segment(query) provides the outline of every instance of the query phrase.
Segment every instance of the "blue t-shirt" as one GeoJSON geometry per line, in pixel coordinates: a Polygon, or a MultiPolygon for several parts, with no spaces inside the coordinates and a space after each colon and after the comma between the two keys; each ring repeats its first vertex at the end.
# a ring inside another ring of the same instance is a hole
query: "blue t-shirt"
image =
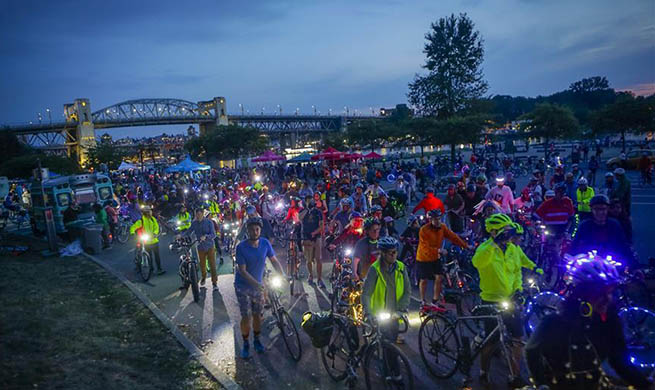
{"type": "MultiPolygon", "coordinates": [[[[265,269],[266,257],[270,258],[276,255],[269,241],[264,238],[260,238],[258,247],[256,248],[252,247],[249,242],[245,240],[239,243],[236,248],[236,261],[237,265],[246,265],[246,269],[257,281],[261,283],[265,269]]],[[[237,271],[235,278],[235,287],[242,289],[251,289],[253,288],[249,282],[237,271]]]]}

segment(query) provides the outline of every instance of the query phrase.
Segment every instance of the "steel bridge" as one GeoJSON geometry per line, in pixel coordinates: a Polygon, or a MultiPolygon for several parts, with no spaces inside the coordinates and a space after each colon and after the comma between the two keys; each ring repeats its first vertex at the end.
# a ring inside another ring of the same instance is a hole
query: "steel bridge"
{"type": "Polygon", "coordinates": [[[364,116],[284,115],[227,115],[225,98],[217,97],[208,101],[191,102],[186,100],[165,98],[129,100],[91,112],[89,99],[76,99],[74,103],[64,105],[64,113],[65,121],[0,127],[1,129],[15,133],[21,141],[28,145],[49,150],[66,150],[68,154],[75,153],[82,160],[85,150],[95,145],[95,130],[137,126],[192,124],[199,125],[201,134],[222,125],[233,124],[246,127],[253,127],[267,134],[297,134],[336,132],[346,129],[348,124],[354,119],[373,118],[364,116]]]}

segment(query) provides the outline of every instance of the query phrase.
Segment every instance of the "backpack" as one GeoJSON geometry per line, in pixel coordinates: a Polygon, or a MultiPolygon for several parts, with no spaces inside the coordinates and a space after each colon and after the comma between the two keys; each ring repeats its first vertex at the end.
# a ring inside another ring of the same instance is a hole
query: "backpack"
{"type": "Polygon", "coordinates": [[[308,311],[303,314],[302,318],[301,327],[310,338],[314,347],[319,348],[326,347],[330,341],[333,329],[334,321],[329,312],[325,312],[313,313],[308,311]]]}

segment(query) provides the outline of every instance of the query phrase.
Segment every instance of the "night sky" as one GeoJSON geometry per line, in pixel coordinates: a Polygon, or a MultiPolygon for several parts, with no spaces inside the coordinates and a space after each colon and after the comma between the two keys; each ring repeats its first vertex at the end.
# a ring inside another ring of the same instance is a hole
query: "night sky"
{"type": "MultiPolygon", "coordinates": [[[[322,113],[343,111],[345,106],[365,112],[406,102],[407,84],[424,62],[424,35],[433,21],[453,13],[467,12],[485,40],[484,72],[490,86],[489,93],[530,96],[545,95],[567,88],[571,82],[594,75],[607,76],[613,88],[634,90],[639,93],[655,92],[655,0],[626,0],[560,1],[556,0],[454,1],[278,1],[60,1],[0,0],[0,123],[26,123],[50,107],[56,120],[62,119],[63,105],[78,97],[90,98],[93,111],[130,99],[166,97],[197,101],[225,95],[229,112],[238,113],[240,103],[252,113],[271,112],[280,104],[284,113],[311,112],[314,104],[322,113]]],[[[143,135],[177,129],[169,127],[138,130],[143,135]]],[[[111,130],[114,137],[134,133],[134,129],[111,130]]]]}

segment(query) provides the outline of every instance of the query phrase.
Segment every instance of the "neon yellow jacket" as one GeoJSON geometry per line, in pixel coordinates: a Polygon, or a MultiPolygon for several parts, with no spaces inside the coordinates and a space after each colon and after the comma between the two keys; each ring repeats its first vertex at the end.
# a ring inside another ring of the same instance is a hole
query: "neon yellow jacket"
{"type": "Polygon", "coordinates": [[[150,239],[145,243],[148,245],[154,244],[158,242],[159,228],[158,223],[154,217],[150,217],[142,216],[143,217],[130,226],[130,234],[134,234],[136,230],[143,227],[144,231],[150,235],[150,239]]]}
{"type": "Polygon", "coordinates": [[[512,293],[523,290],[522,268],[526,268],[532,270],[535,268],[536,264],[529,259],[520,246],[509,243],[505,253],[505,264],[507,272],[507,276],[510,280],[510,284],[512,287],[512,293]]]}
{"type": "Polygon", "coordinates": [[[576,195],[578,210],[580,212],[591,212],[589,204],[590,200],[595,196],[595,192],[593,188],[588,185],[586,191],[582,192],[579,187],[576,191],[576,195]]]}
{"type": "Polygon", "coordinates": [[[220,209],[218,203],[212,200],[211,199],[208,203],[209,207],[208,207],[210,215],[214,216],[218,216],[220,213],[220,209]]]}
{"type": "Polygon", "coordinates": [[[473,265],[478,270],[480,278],[480,287],[481,291],[480,295],[483,300],[491,302],[499,302],[510,297],[514,291],[513,286],[514,278],[508,275],[508,271],[506,267],[506,255],[491,238],[484,242],[477,248],[472,260],[473,265]]]}
{"type": "Polygon", "coordinates": [[[179,227],[178,225],[178,230],[183,231],[189,229],[191,225],[191,218],[189,213],[188,211],[184,213],[180,213],[177,215],[177,219],[180,223],[179,227]]]}
{"type": "MultiPolygon", "coordinates": [[[[402,262],[396,260],[396,267],[394,272],[395,288],[396,308],[386,308],[386,295],[387,285],[380,269],[380,260],[376,260],[370,267],[376,271],[376,283],[370,298],[369,309],[371,314],[375,314],[386,309],[391,310],[403,309],[400,304],[401,300],[410,301],[404,296],[405,292],[405,278],[404,274],[405,266],[402,262]]],[[[363,299],[367,299],[364,295],[363,299]]]]}

